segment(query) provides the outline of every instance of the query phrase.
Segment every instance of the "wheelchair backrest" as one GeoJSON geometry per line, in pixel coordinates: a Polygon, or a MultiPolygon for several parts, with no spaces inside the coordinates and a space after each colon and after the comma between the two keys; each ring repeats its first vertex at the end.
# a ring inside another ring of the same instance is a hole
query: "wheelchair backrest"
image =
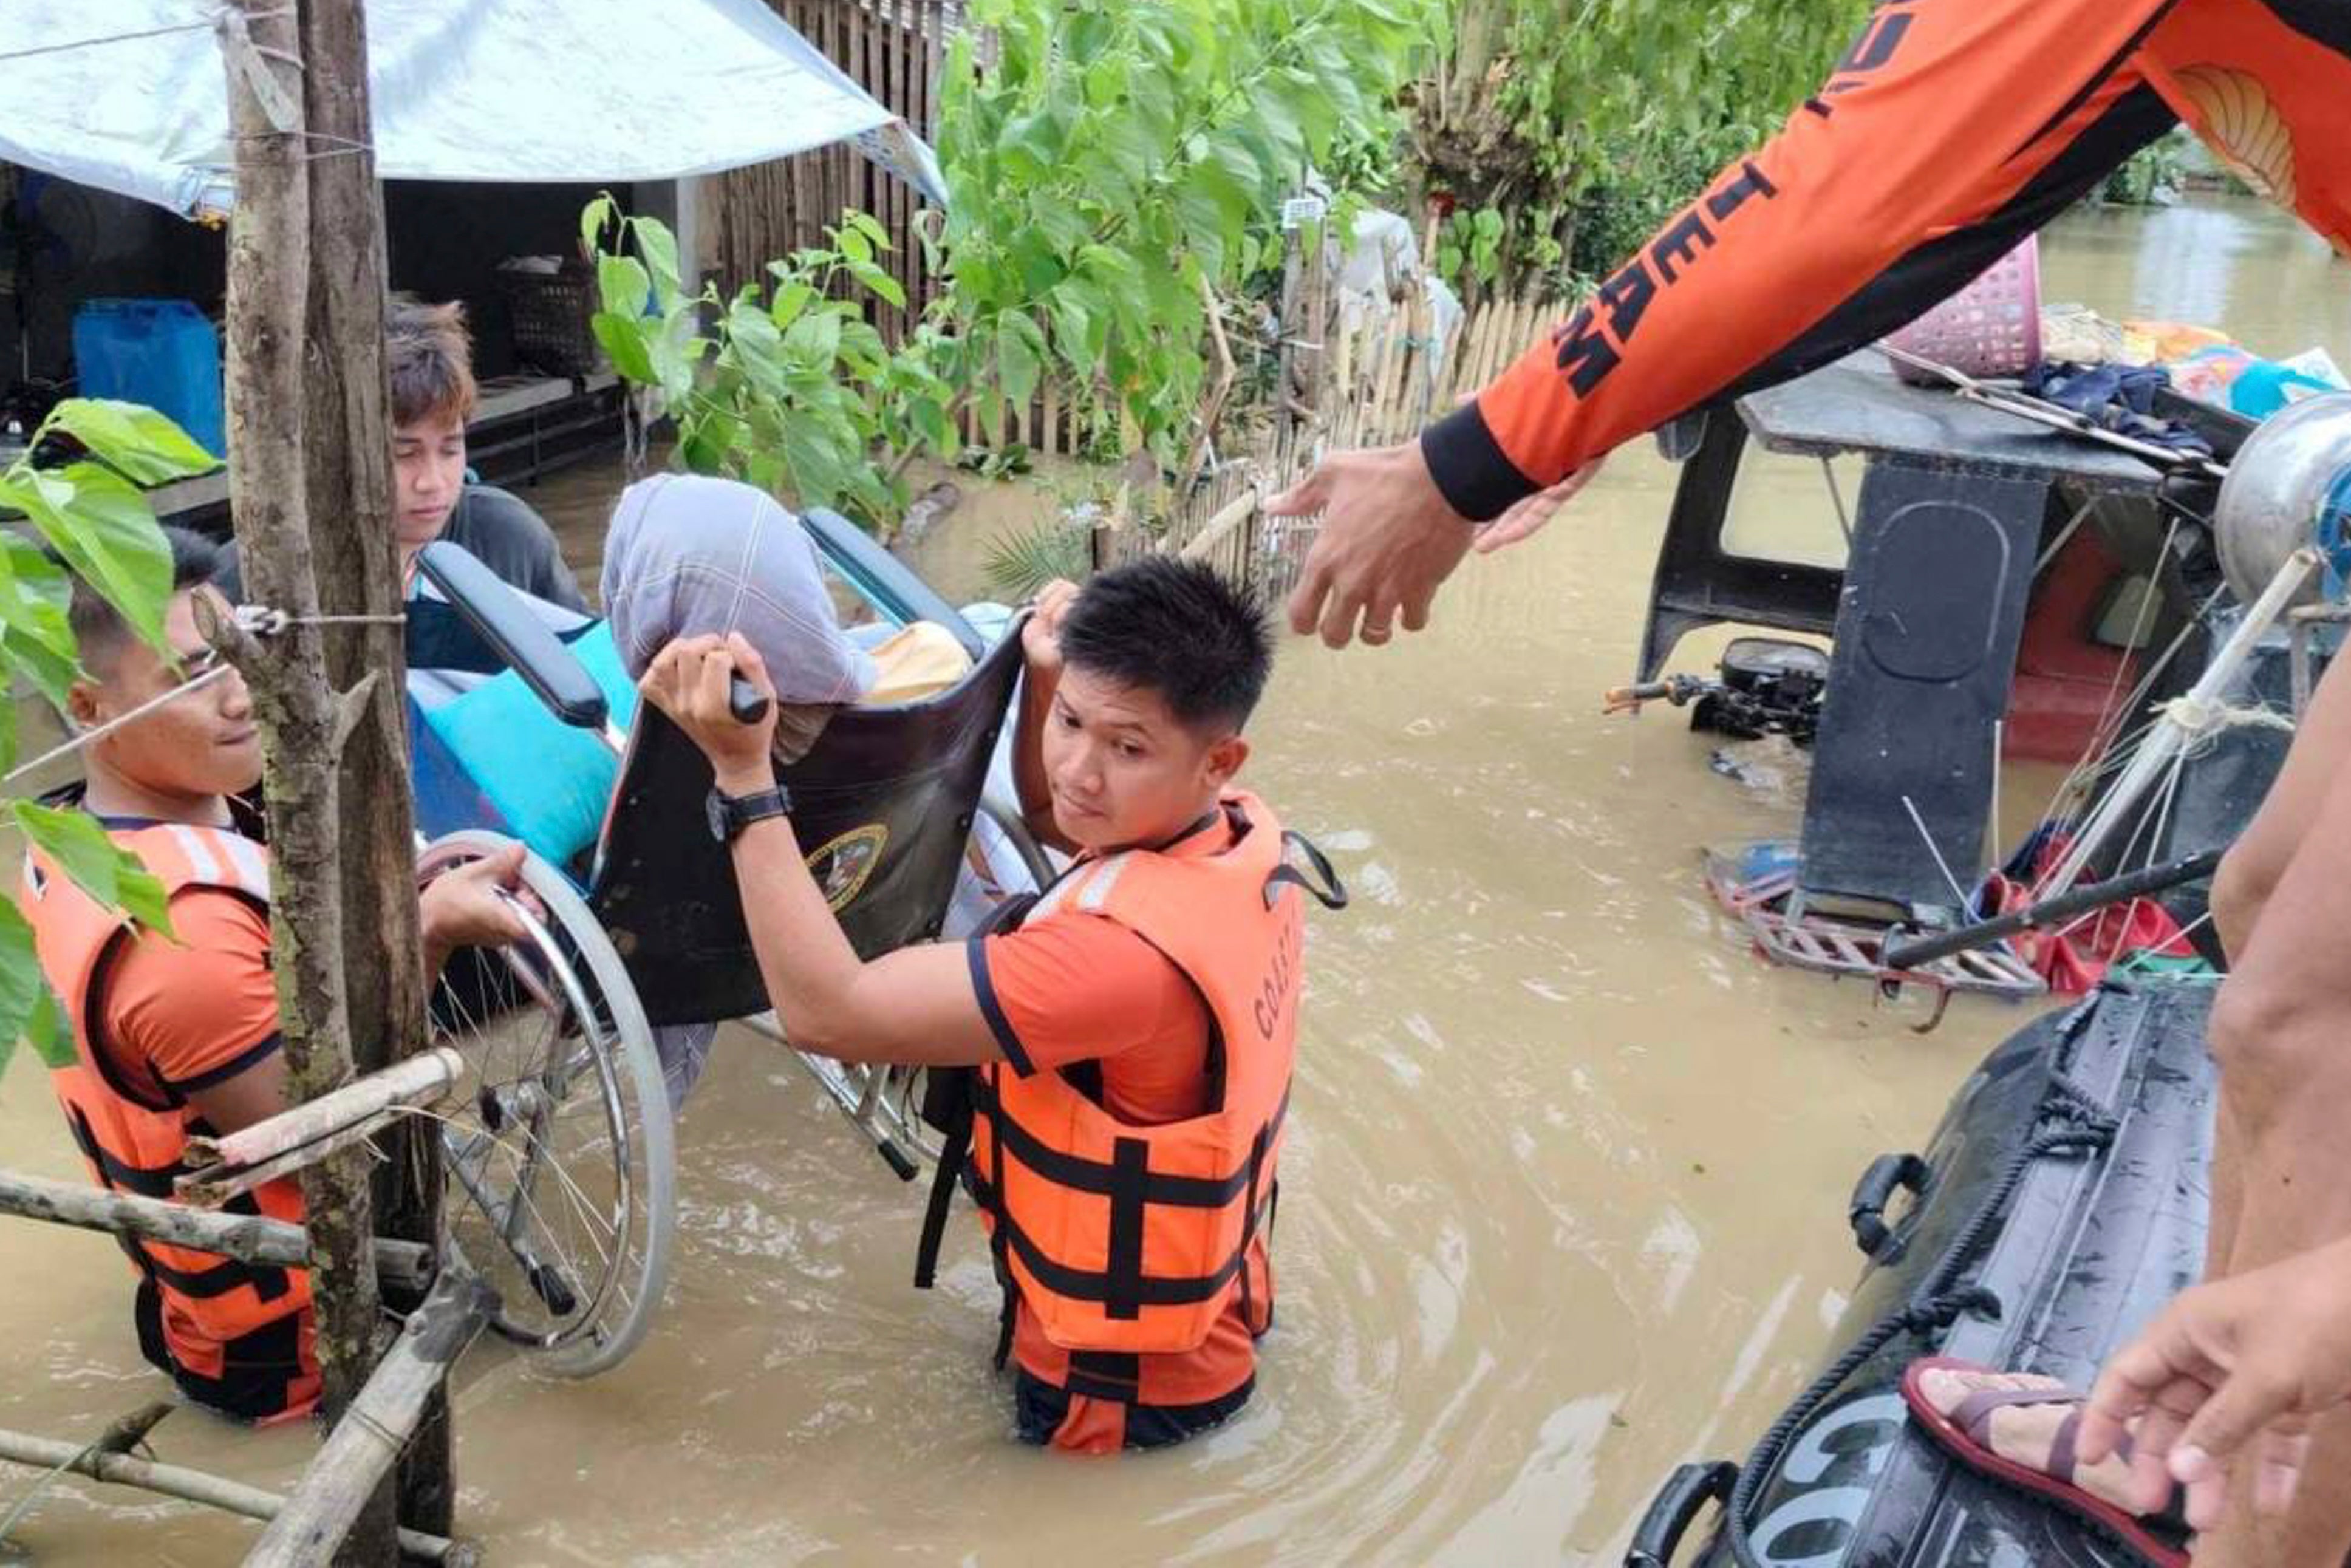
{"type": "MultiPolygon", "coordinates": [[[[1017,632],[998,642],[956,685],[922,701],[895,706],[840,709],[809,754],[780,774],[793,799],[792,830],[854,948],[866,958],[938,935],[1022,662],[1017,632]]],[[[655,1025],[716,1020],[757,1013],[769,1005],[746,927],[730,852],[711,836],[705,813],[713,771],[696,747],[649,704],[641,709],[605,827],[589,901],[628,967],[649,1019],[655,1025]]]]}

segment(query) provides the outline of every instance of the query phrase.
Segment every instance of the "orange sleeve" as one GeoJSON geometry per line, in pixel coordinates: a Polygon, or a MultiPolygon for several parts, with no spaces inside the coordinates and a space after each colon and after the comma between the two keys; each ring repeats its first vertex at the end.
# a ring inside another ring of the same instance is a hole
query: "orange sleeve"
{"type": "Polygon", "coordinates": [[[106,977],[105,1019],[110,1041],[126,1067],[178,1095],[225,1081],[258,1062],[280,1046],[277,1006],[271,968],[268,915],[243,897],[214,889],[184,891],[171,903],[175,942],[152,934],[140,937],[114,962],[106,977]]]}
{"type": "Polygon", "coordinates": [[[1425,431],[1422,445],[1437,482],[1457,512],[1480,521],[1618,445],[1686,412],[1805,373],[1906,323],[1966,283],[2177,120],[2135,63],[2146,34],[2177,0],[1883,0],[1823,90],[1794,111],[1774,141],[1730,167],[1599,287],[1592,301],[1515,362],[1475,401],[1425,431]]]}
{"type": "Polygon", "coordinates": [[[975,938],[970,946],[972,977],[984,1010],[1009,1064],[1022,1075],[1141,1050],[1197,1048],[1209,1026],[1205,999],[1179,968],[1141,936],[1104,916],[1067,911],[1004,935],[975,938]]]}

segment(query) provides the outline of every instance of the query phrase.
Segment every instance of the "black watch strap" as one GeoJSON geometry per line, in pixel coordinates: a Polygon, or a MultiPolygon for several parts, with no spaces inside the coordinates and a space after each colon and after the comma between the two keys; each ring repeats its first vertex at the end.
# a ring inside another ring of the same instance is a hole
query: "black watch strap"
{"type": "Polygon", "coordinates": [[[729,844],[751,824],[769,818],[785,816],[792,810],[789,790],[779,783],[776,787],[737,797],[728,796],[714,787],[709,795],[706,807],[710,831],[721,844],[729,844]]]}

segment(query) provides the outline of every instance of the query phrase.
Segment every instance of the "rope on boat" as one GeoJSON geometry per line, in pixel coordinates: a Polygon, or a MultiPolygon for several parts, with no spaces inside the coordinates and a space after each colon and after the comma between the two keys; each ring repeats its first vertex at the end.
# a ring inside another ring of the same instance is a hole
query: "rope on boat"
{"type": "MultiPolygon", "coordinates": [[[[1898,1335],[1937,1333],[1970,1312],[1998,1319],[2003,1306],[1993,1293],[1980,1285],[1959,1287],[1959,1277],[2001,1218],[2021,1182],[2038,1160],[2056,1153],[2086,1153],[2109,1146],[2120,1124],[2105,1104],[2056,1069],[2038,1110],[2039,1130],[2017,1151],[1985,1199],[1957,1235],[1906,1305],[1886,1315],[1813,1382],[1767,1431],[1741,1467],[1724,1511],[1723,1532],[1740,1568],[1773,1568],[1757,1553],[1749,1535],[1749,1520],[1762,1485],[1776,1470],[1791,1440],[1813,1414],[1852,1375],[1898,1335]]],[[[2087,1003],[2067,1023],[2076,1028],[2091,1017],[2087,1003]]],[[[2071,1040],[2074,1029],[2060,1025],[2064,1039],[2071,1040]]]]}

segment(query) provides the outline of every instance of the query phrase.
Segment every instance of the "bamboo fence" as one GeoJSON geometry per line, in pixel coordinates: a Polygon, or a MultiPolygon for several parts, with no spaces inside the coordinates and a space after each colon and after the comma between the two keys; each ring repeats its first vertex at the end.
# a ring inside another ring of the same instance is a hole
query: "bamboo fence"
{"type": "MultiPolygon", "coordinates": [[[[824,228],[839,225],[843,209],[856,207],[872,214],[890,235],[891,254],[879,259],[904,289],[908,305],[902,310],[877,300],[871,305],[875,326],[887,342],[897,344],[932,296],[936,281],[925,264],[916,229],[928,204],[906,183],[845,143],[718,174],[701,183],[705,258],[723,295],[748,281],[764,281],[767,262],[822,242],[824,228]]],[[[927,140],[935,129],[938,78],[949,39],[963,25],[963,0],[767,0],[772,10],[882,104],[927,140]]]]}
{"type": "Polygon", "coordinates": [[[1127,521],[1097,533],[1094,558],[1099,568],[1159,550],[1206,560],[1272,599],[1288,592],[1319,528],[1319,518],[1271,517],[1263,504],[1301,480],[1329,453],[1401,443],[1495,378],[1566,310],[1548,293],[1492,299],[1464,315],[1440,342],[1419,288],[1390,315],[1345,326],[1331,320],[1322,332],[1290,343],[1298,356],[1286,378],[1294,403],[1260,431],[1250,454],[1213,466],[1156,526],[1127,521]]]}

